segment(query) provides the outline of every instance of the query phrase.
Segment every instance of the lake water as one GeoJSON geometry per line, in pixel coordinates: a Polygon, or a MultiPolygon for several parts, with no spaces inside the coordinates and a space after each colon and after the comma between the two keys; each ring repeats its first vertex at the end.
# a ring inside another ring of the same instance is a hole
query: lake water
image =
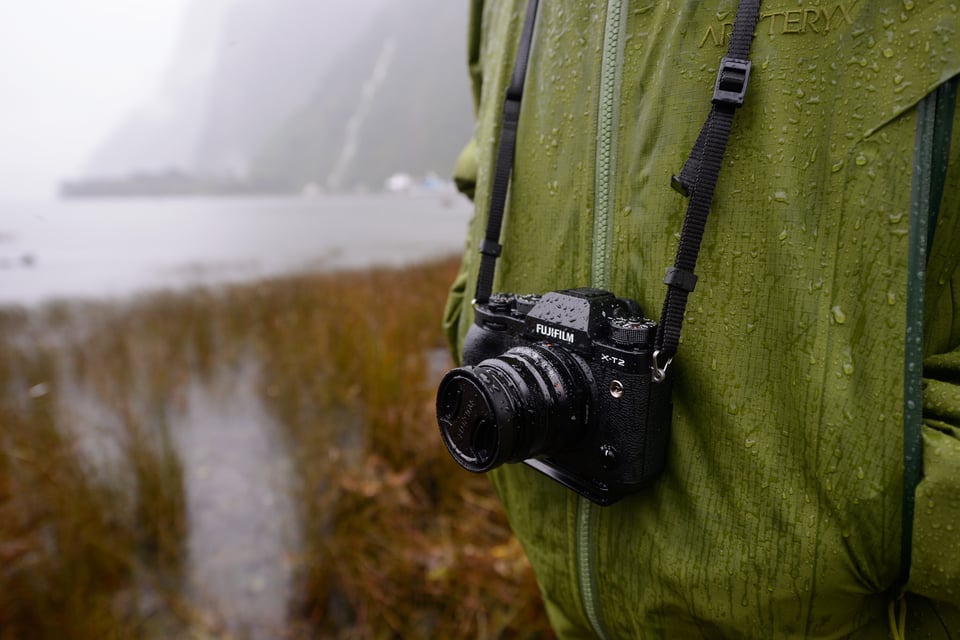
{"type": "Polygon", "coordinates": [[[286,273],[379,265],[394,265],[460,252],[472,206],[465,198],[450,192],[411,194],[260,198],[112,199],[61,201],[20,204],[0,203],[0,305],[33,305],[58,298],[116,298],[154,289],[247,280],[286,273]]]}

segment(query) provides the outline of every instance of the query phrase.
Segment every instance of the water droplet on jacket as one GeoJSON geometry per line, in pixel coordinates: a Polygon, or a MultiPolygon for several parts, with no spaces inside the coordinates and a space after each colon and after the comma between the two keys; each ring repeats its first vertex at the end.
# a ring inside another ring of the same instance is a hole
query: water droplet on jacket
{"type": "Polygon", "coordinates": [[[845,160],[841,159],[834,163],[831,167],[831,171],[835,173],[840,171],[843,167],[844,165],[844,161],[845,160]]]}
{"type": "Polygon", "coordinates": [[[788,197],[786,191],[779,190],[774,193],[773,198],[776,202],[787,203],[788,201],[788,197]]]}
{"type": "Polygon", "coordinates": [[[841,325],[846,323],[846,317],[845,313],[839,305],[835,305],[831,310],[832,317],[835,323],[841,325]]]}
{"type": "Polygon", "coordinates": [[[864,154],[862,153],[861,153],[856,157],[855,162],[857,166],[863,166],[867,164],[868,160],[864,154]]]}

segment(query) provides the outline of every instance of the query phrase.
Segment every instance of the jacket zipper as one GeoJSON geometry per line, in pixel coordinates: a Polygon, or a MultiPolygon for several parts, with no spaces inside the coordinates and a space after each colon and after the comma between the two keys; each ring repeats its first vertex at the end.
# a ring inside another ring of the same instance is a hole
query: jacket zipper
{"type": "MultiPolygon", "coordinates": [[[[595,212],[593,237],[592,286],[602,289],[610,289],[609,265],[612,241],[612,213],[616,160],[616,141],[619,124],[619,109],[622,62],[622,42],[627,0],[608,0],[604,31],[598,111],[595,183],[595,212]]],[[[596,508],[589,500],[579,495],[577,514],[577,568],[580,596],[586,617],[596,636],[602,639],[607,638],[601,615],[596,585],[594,550],[595,544],[594,535],[596,508]]]]}
{"type": "Polygon", "coordinates": [[[595,635],[603,640],[607,637],[600,614],[598,598],[596,591],[594,558],[593,549],[595,543],[593,535],[595,506],[587,499],[578,495],[577,528],[577,566],[580,594],[586,617],[595,635]]]}
{"type": "Polygon", "coordinates": [[[597,135],[595,184],[595,209],[593,245],[592,277],[594,286],[603,289],[609,289],[609,255],[612,242],[612,227],[611,223],[617,154],[616,140],[619,126],[619,106],[622,69],[622,45],[626,0],[608,0],[604,32],[599,93],[597,135]]]}

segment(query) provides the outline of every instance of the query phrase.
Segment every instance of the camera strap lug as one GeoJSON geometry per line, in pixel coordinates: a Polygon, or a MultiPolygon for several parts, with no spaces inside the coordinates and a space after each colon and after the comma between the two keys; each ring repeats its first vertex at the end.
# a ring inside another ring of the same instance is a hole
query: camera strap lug
{"type": "Polygon", "coordinates": [[[651,379],[653,383],[659,384],[666,381],[667,371],[673,361],[672,357],[667,358],[661,367],[659,361],[663,354],[660,350],[655,350],[652,356],[651,379]]]}

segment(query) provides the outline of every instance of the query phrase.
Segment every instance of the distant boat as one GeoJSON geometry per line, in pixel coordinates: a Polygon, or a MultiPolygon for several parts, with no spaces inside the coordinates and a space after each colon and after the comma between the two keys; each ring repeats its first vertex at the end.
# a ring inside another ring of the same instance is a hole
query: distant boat
{"type": "Polygon", "coordinates": [[[403,173],[396,173],[388,177],[385,183],[385,189],[390,192],[395,193],[402,193],[410,191],[414,184],[414,180],[409,174],[403,173]]]}
{"type": "Polygon", "coordinates": [[[387,178],[384,184],[385,190],[391,193],[420,193],[429,192],[431,193],[453,191],[455,187],[452,181],[444,179],[434,173],[428,173],[424,177],[417,179],[409,174],[400,172],[394,174],[387,178]]]}

